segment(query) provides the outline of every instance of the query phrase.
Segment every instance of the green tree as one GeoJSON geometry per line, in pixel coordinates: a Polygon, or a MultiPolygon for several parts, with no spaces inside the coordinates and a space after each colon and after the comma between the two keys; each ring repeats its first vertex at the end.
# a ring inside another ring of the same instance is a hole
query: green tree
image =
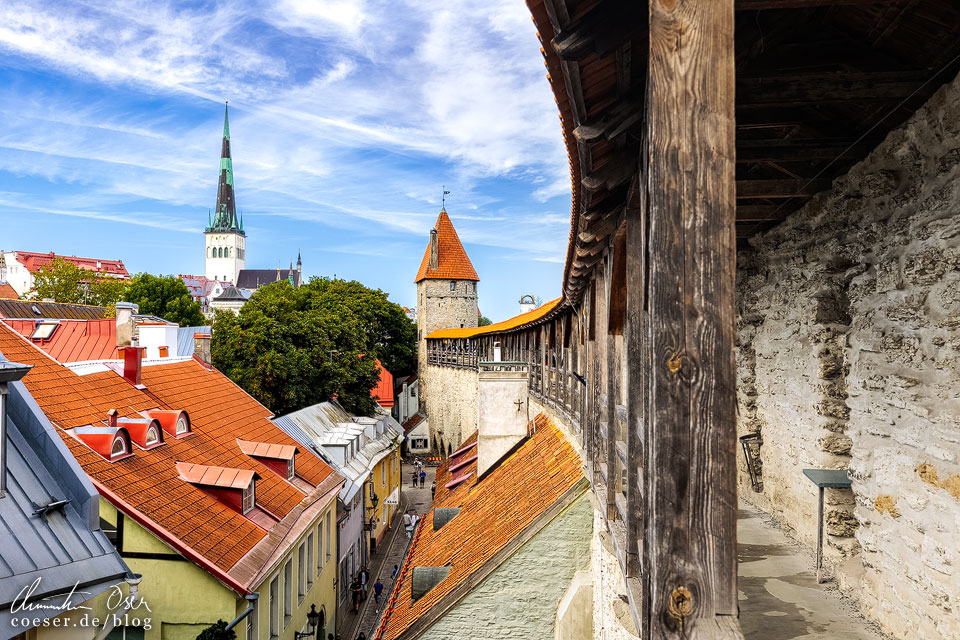
{"type": "Polygon", "coordinates": [[[197,636],[196,640],[236,640],[236,633],[232,630],[226,630],[227,623],[219,619],[216,623],[205,629],[197,636]]]}
{"type": "Polygon", "coordinates": [[[158,276],[142,273],[135,276],[129,283],[123,295],[123,300],[138,304],[140,314],[155,315],[171,322],[175,322],[183,326],[201,326],[206,324],[199,303],[193,300],[186,286],[180,278],[173,276],[158,276]]]}
{"type": "Polygon", "coordinates": [[[484,316],[480,316],[478,319],[478,325],[479,327],[486,326],[492,324],[492,322],[488,317],[484,316]]]}
{"type": "Polygon", "coordinates": [[[384,367],[395,376],[403,376],[414,372],[416,367],[416,324],[408,318],[401,306],[388,300],[388,294],[378,289],[370,289],[359,282],[336,279],[313,278],[304,288],[309,291],[315,304],[328,304],[338,301],[345,305],[360,322],[362,331],[366,334],[368,354],[379,358],[384,367]]]}
{"type": "Polygon", "coordinates": [[[379,377],[375,362],[376,350],[367,332],[369,321],[343,298],[315,282],[295,289],[285,280],[260,288],[243,307],[238,316],[228,312],[216,313],[211,348],[213,364],[273,412],[279,415],[336,397],[349,411],[370,416],[376,406],[369,393],[379,377]]]}
{"type": "Polygon", "coordinates": [[[127,283],[117,278],[111,278],[102,273],[79,267],[74,263],[56,256],[48,265],[40,267],[34,278],[35,285],[31,296],[36,299],[50,299],[62,303],[79,303],[103,306],[113,306],[121,297],[127,283]]]}

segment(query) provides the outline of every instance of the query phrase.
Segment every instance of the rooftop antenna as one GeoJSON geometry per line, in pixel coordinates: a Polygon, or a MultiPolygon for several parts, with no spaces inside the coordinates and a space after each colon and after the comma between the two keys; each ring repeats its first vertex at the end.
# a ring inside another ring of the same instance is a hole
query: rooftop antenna
{"type": "Polygon", "coordinates": [[[450,194],[451,192],[450,191],[445,189],[445,185],[442,185],[442,210],[446,211],[445,210],[445,196],[450,194]]]}

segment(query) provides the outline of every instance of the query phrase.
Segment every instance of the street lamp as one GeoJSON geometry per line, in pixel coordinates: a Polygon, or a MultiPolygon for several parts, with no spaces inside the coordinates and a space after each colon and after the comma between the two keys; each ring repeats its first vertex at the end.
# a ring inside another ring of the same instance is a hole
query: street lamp
{"type": "Polygon", "coordinates": [[[295,632],[295,640],[314,638],[318,626],[325,626],[324,613],[323,611],[317,612],[315,608],[315,604],[311,604],[310,611],[307,615],[307,620],[309,631],[307,632],[295,632]]]}

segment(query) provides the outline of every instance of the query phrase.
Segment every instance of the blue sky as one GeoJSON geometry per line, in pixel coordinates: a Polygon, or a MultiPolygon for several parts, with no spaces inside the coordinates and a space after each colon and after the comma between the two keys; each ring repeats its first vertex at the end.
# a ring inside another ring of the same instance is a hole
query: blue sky
{"type": "Polygon", "coordinates": [[[480,310],[496,321],[517,314],[520,294],[530,293],[548,300],[558,295],[569,224],[569,174],[560,125],[532,21],[522,0],[293,0],[230,2],[5,0],[0,5],[0,248],[122,259],[132,272],[203,273],[203,227],[215,199],[224,99],[228,97],[238,207],[244,214],[249,269],[285,266],[301,251],[306,274],[351,277],[389,292],[393,300],[411,307],[415,302],[414,277],[440,206],[441,184],[451,191],[446,206],[480,277],[480,310]]]}

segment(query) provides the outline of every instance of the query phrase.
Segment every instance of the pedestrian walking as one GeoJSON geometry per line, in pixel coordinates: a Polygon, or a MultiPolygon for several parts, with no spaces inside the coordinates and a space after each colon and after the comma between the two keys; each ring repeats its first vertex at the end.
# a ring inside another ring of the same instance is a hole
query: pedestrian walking
{"type": "Polygon", "coordinates": [[[353,612],[358,612],[359,610],[360,600],[362,592],[362,587],[357,576],[350,585],[350,589],[352,600],[353,612]]]}
{"type": "Polygon", "coordinates": [[[373,586],[375,599],[376,609],[379,612],[381,604],[381,599],[384,586],[379,577],[373,586]]]}
{"type": "Polygon", "coordinates": [[[415,530],[420,518],[419,517],[416,513],[413,513],[411,518],[412,522],[412,528],[415,530]]]}
{"type": "Polygon", "coordinates": [[[431,485],[431,499],[435,498],[436,484],[435,479],[431,485]]]}
{"type": "Polygon", "coordinates": [[[415,469],[412,476],[412,487],[415,488],[417,487],[418,475],[417,471],[415,469]]]}
{"type": "Polygon", "coordinates": [[[368,596],[369,573],[365,565],[361,567],[359,575],[362,588],[363,592],[362,598],[365,602],[368,596]]]}
{"type": "MultiPolygon", "coordinates": [[[[412,538],[413,524],[411,515],[408,510],[403,516],[403,520],[404,526],[408,539],[412,538]]],[[[395,575],[396,573],[396,564],[395,566],[395,575]]]]}
{"type": "Polygon", "coordinates": [[[391,577],[392,581],[395,581],[397,577],[399,572],[399,568],[398,564],[395,564],[392,573],[391,577]]]}
{"type": "Polygon", "coordinates": [[[426,472],[422,469],[419,473],[420,486],[421,488],[425,487],[425,482],[426,472]]]}

